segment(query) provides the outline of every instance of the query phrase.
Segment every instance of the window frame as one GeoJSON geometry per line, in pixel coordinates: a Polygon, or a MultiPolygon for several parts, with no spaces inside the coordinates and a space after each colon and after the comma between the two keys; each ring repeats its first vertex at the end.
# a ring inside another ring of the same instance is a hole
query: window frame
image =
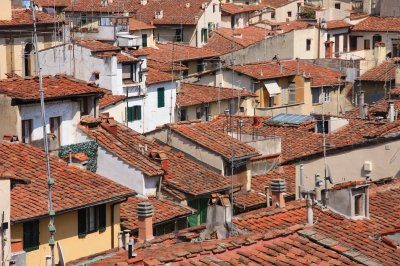
{"type": "Polygon", "coordinates": [[[202,43],[206,43],[208,40],[208,28],[202,28],[201,31],[201,41],[202,43]]]}
{"type": "Polygon", "coordinates": [[[370,50],[371,48],[371,40],[369,39],[364,39],[364,50],[370,50]]]}
{"type": "Polygon", "coordinates": [[[81,209],[78,210],[78,220],[77,218],[78,226],[78,237],[80,238],[84,237],[89,234],[96,232],[103,232],[106,230],[107,222],[107,204],[102,204],[100,205],[92,206],[81,209]],[[90,226],[93,221],[93,227],[90,226]],[[93,213],[93,216],[90,214],[93,213]]]}
{"type": "Polygon", "coordinates": [[[157,88],[157,106],[158,108],[162,108],[165,107],[165,89],[164,87],[161,87],[157,88]],[[161,96],[162,94],[162,98],[161,96]]]}
{"type": "Polygon", "coordinates": [[[296,102],[296,86],[294,82],[293,82],[289,83],[289,84],[287,88],[288,94],[288,99],[287,104],[295,104],[296,102]]]}
{"type": "Polygon", "coordinates": [[[287,15],[290,19],[292,16],[292,11],[288,11],[287,14],[287,15]]]}
{"type": "Polygon", "coordinates": [[[56,136],[58,145],[60,145],[62,125],[62,118],[61,116],[58,116],[54,117],[50,117],[49,119],[50,129],[50,133],[51,133],[56,136]],[[55,127],[57,124],[57,132],[56,134],[56,129],[55,127]]]}
{"type": "Polygon", "coordinates": [[[21,121],[22,126],[22,130],[21,134],[22,140],[23,143],[28,144],[32,143],[32,139],[33,125],[33,119],[25,119],[21,121]],[[25,142],[25,134],[26,124],[24,123],[27,123],[29,130],[29,134],[28,138],[29,138],[28,142],[25,142]]]}
{"type": "Polygon", "coordinates": [[[27,252],[39,249],[40,243],[40,221],[38,220],[34,220],[32,221],[24,222],[23,225],[23,250],[27,252]],[[28,236],[27,231],[30,231],[28,236]]]}
{"type": "Polygon", "coordinates": [[[312,39],[308,39],[310,38],[306,39],[306,51],[311,51],[312,39]]]}
{"type": "Polygon", "coordinates": [[[133,64],[129,63],[122,63],[122,80],[132,80],[133,82],[134,78],[133,69],[133,64]],[[129,73],[129,77],[125,77],[125,75],[128,75],[126,74],[128,73],[124,72],[124,68],[126,68],[129,67],[130,69],[129,73]]]}

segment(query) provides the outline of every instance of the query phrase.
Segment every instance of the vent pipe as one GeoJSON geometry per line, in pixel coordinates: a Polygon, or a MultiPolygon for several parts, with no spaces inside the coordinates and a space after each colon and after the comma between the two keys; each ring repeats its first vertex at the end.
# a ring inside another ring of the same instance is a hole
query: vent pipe
{"type": "Polygon", "coordinates": [[[316,201],[320,201],[322,200],[321,193],[322,180],[320,178],[320,174],[316,173],[318,174],[315,174],[315,199],[316,201]]]}
{"type": "Polygon", "coordinates": [[[302,191],[304,187],[304,166],[302,163],[300,166],[300,180],[299,193],[299,197],[302,198],[303,198],[302,193],[302,191]]]}
{"type": "Polygon", "coordinates": [[[387,118],[390,123],[393,123],[395,120],[395,114],[394,103],[391,99],[389,102],[388,116],[387,118]]]}
{"type": "Polygon", "coordinates": [[[308,194],[307,197],[306,201],[307,211],[307,224],[310,226],[312,226],[314,223],[313,215],[312,202],[311,194],[308,194]]]}
{"type": "Polygon", "coordinates": [[[140,242],[146,242],[151,240],[154,238],[153,233],[153,223],[152,219],[153,215],[153,207],[151,203],[147,202],[140,202],[137,207],[136,212],[137,210],[138,220],[139,234],[138,238],[140,242]]]}
{"type": "Polygon", "coordinates": [[[123,231],[124,233],[125,244],[124,246],[126,250],[128,250],[128,246],[130,239],[130,230],[125,230],[123,231]]]}
{"type": "Polygon", "coordinates": [[[284,197],[286,190],[286,184],[285,180],[281,179],[275,179],[273,180],[272,181],[270,187],[272,194],[272,202],[274,207],[277,208],[284,208],[285,206],[285,201],[284,197]]]}
{"type": "Polygon", "coordinates": [[[270,198],[269,193],[270,195],[269,186],[265,186],[266,201],[267,207],[270,207],[271,206],[270,202],[270,198]]]}
{"type": "Polygon", "coordinates": [[[365,119],[366,118],[365,109],[364,105],[365,105],[364,95],[364,91],[360,91],[359,96],[359,114],[361,119],[365,119]]]}

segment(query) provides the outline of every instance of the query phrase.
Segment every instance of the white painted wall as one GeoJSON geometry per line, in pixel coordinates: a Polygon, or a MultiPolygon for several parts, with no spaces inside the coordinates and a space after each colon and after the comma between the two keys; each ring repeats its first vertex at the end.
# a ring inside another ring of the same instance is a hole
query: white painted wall
{"type": "Polygon", "coordinates": [[[0,261],[5,262],[5,266],[9,266],[9,260],[11,257],[11,238],[10,231],[11,233],[10,216],[10,208],[11,210],[10,203],[11,205],[10,198],[10,187],[11,187],[9,179],[0,179],[0,193],[1,197],[0,204],[0,222],[8,222],[9,229],[5,230],[4,231],[0,230],[0,243],[5,243],[4,250],[4,255],[0,247],[0,261]],[[4,220],[2,220],[3,214],[4,216],[4,220]]]}
{"type": "Polygon", "coordinates": [[[196,29],[197,47],[201,47],[207,42],[201,42],[201,29],[204,28],[208,28],[208,23],[214,23],[215,27],[219,27],[221,24],[221,14],[220,5],[218,0],[211,0],[208,5],[205,9],[203,13],[200,17],[197,24],[196,29]],[[214,14],[213,9],[213,5],[216,5],[216,11],[214,14]]]}
{"type": "MultiPolygon", "coordinates": [[[[371,161],[373,169],[370,174],[371,180],[377,180],[383,178],[394,176],[396,177],[400,176],[400,158],[398,155],[400,148],[400,140],[396,140],[385,144],[380,144],[368,147],[360,148],[338,154],[327,156],[327,163],[329,166],[334,183],[338,183],[356,180],[365,180],[366,173],[363,169],[364,161],[371,161]]],[[[314,186],[314,175],[318,172],[323,179],[324,171],[324,158],[322,157],[317,159],[301,162],[304,166],[305,182],[306,189],[312,189],[314,186]]],[[[299,184],[299,171],[300,163],[296,164],[296,184],[299,184]]]]}
{"type": "Polygon", "coordinates": [[[109,113],[110,117],[112,117],[118,122],[125,124],[126,122],[125,115],[126,105],[126,101],[122,101],[116,104],[112,105],[100,110],[101,113],[109,113]]]}
{"type": "MultiPolygon", "coordinates": [[[[60,143],[62,146],[77,143],[77,126],[80,121],[80,107],[79,102],[75,102],[68,100],[63,101],[51,102],[46,102],[46,128],[48,133],[50,133],[50,129],[49,118],[61,116],[61,139],[60,143]]],[[[41,109],[40,104],[31,104],[27,105],[20,105],[20,114],[21,120],[32,119],[33,121],[32,141],[43,139],[42,125],[41,118],[41,109]]],[[[21,128],[21,122],[18,126],[21,128]]],[[[93,114],[93,108],[92,111],[93,114]]]]}
{"type": "Polygon", "coordinates": [[[157,127],[175,121],[175,117],[174,110],[176,102],[176,93],[177,83],[169,81],[160,83],[148,85],[147,92],[145,96],[129,98],[128,101],[128,106],[140,105],[142,108],[142,118],[143,119],[131,122],[128,122],[128,127],[129,127],[138,132],[143,133],[148,132],[153,130],[157,127]],[[157,89],[162,87],[166,90],[164,92],[165,100],[165,106],[161,108],[157,107],[158,102],[157,89]],[[169,116],[171,111],[171,117],[169,116]]]}

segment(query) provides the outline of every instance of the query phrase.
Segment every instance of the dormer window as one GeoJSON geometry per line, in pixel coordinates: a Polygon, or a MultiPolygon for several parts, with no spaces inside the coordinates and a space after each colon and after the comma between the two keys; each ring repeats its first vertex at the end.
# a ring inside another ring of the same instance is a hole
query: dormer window
{"type": "Polygon", "coordinates": [[[359,194],[354,196],[354,202],[353,206],[354,212],[354,216],[364,216],[364,208],[365,210],[364,203],[364,196],[363,194],[359,194]]]}

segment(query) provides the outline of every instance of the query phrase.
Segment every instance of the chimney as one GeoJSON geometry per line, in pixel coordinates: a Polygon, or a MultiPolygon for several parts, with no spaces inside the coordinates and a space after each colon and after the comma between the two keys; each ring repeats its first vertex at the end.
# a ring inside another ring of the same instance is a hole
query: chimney
{"type": "Polygon", "coordinates": [[[103,128],[111,134],[114,135],[118,134],[117,133],[117,124],[113,117],[108,117],[102,116],[101,121],[102,119],[101,126],[103,128]]]}
{"type": "Polygon", "coordinates": [[[361,118],[361,119],[365,119],[366,118],[366,114],[364,113],[365,109],[364,104],[365,104],[364,97],[364,91],[360,91],[359,96],[359,114],[361,118]]]}
{"type": "Polygon", "coordinates": [[[18,142],[18,137],[15,135],[8,134],[4,134],[3,139],[3,141],[14,142],[18,142]]]}
{"type": "Polygon", "coordinates": [[[391,123],[395,121],[395,113],[394,104],[393,100],[391,100],[387,103],[389,103],[388,111],[388,115],[387,116],[388,122],[390,122],[391,123]]]}
{"type": "Polygon", "coordinates": [[[268,207],[272,206],[270,204],[270,198],[269,194],[270,196],[269,186],[265,186],[265,190],[266,198],[267,207],[268,207]]]}
{"type": "Polygon", "coordinates": [[[321,190],[322,180],[320,178],[320,174],[316,173],[318,174],[315,174],[315,200],[317,201],[321,201],[322,197],[321,196],[321,190]]]}
{"type": "Polygon", "coordinates": [[[379,65],[385,61],[386,57],[387,50],[385,44],[386,43],[381,42],[377,42],[376,44],[375,42],[374,53],[374,57],[376,65],[379,65]]]}
{"type": "Polygon", "coordinates": [[[144,6],[145,5],[149,2],[146,0],[140,0],[140,4],[144,6]]]}
{"type": "Polygon", "coordinates": [[[400,60],[398,60],[395,62],[396,66],[395,79],[395,84],[396,88],[400,87],[400,60]]]}
{"type": "Polygon", "coordinates": [[[0,20],[11,20],[12,18],[12,1],[10,0],[0,0],[0,7],[1,5],[0,14],[0,20]]]}
{"type": "Polygon", "coordinates": [[[272,203],[275,208],[284,208],[285,206],[285,201],[284,196],[286,189],[286,184],[285,180],[281,179],[273,179],[271,183],[270,187],[272,194],[272,203]]]}
{"type": "Polygon", "coordinates": [[[186,8],[190,8],[191,5],[190,2],[187,2],[185,5],[186,8]]]}
{"type": "Polygon", "coordinates": [[[153,214],[153,207],[151,203],[147,202],[140,202],[137,207],[136,212],[137,210],[138,220],[139,234],[138,238],[139,242],[146,242],[151,240],[154,238],[153,233],[153,224],[152,220],[153,214]]]}

